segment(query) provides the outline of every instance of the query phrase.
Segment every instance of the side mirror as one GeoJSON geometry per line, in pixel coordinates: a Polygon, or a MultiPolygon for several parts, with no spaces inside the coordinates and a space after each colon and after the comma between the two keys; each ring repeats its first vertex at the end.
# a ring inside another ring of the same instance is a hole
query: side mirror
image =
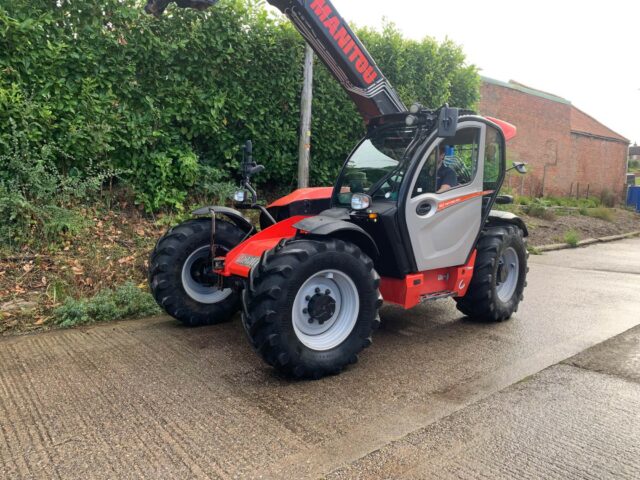
{"type": "Polygon", "coordinates": [[[522,162],[513,162],[513,167],[516,171],[522,175],[526,175],[528,173],[527,170],[527,164],[522,162]]]}
{"type": "Polygon", "coordinates": [[[455,108],[451,108],[446,105],[441,108],[438,120],[438,136],[441,138],[451,138],[456,136],[459,116],[459,109],[455,108]]]}

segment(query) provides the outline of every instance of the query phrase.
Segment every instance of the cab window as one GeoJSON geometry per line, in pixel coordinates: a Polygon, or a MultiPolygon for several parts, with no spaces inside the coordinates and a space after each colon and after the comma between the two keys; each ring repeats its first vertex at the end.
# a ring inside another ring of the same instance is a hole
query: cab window
{"type": "Polygon", "coordinates": [[[430,154],[419,173],[413,193],[413,197],[425,194],[444,193],[449,190],[467,185],[473,182],[477,172],[481,130],[477,127],[460,129],[454,138],[442,140],[430,154]]]}

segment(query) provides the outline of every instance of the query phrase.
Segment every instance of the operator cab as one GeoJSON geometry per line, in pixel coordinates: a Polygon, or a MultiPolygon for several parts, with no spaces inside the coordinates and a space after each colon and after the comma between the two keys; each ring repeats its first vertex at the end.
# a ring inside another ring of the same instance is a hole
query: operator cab
{"type": "Polygon", "coordinates": [[[333,212],[340,210],[348,212],[350,220],[359,225],[377,241],[380,251],[386,252],[376,266],[382,276],[403,278],[408,274],[454,265],[465,264],[494,203],[506,170],[505,138],[501,128],[490,120],[474,115],[461,116],[447,138],[439,135],[438,123],[436,114],[424,121],[406,121],[411,115],[384,116],[374,122],[368,133],[346,162],[336,184],[332,199],[333,212]]]}

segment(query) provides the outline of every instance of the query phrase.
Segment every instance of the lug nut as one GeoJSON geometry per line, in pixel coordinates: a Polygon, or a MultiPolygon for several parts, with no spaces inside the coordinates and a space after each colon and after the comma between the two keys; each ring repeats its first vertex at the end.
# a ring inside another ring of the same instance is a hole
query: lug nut
{"type": "Polygon", "coordinates": [[[310,296],[306,296],[305,299],[308,303],[311,299],[311,298],[310,296]]]}
{"type": "Polygon", "coordinates": [[[316,288],[315,291],[316,294],[320,294],[321,293],[321,289],[320,288],[316,288]]]}
{"type": "Polygon", "coordinates": [[[309,324],[313,324],[314,322],[313,318],[310,318],[308,321],[309,324]]]}
{"type": "Polygon", "coordinates": [[[325,292],[325,295],[329,296],[330,294],[331,296],[331,292],[328,288],[325,292]]]}
{"type": "Polygon", "coordinates": [[[308,314],[308,309],[306,308],[304,309],[303,310],[303,314],[308,314]]]}

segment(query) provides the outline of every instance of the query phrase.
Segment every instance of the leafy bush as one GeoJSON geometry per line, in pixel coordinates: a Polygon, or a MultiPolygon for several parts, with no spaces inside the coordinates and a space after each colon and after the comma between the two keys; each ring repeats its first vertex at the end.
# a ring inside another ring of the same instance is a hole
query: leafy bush
{"type": "MultiPolygon", "coordinates": [[[[213,13],[172,8],[170,14],[158,20],[143,14],[140,0],[60,0],[14,0],[0,4],[0,154],[9,147],[9,119],[23,119],[19,127],[34,150],[54,143],[61,149],[50,153],[60,171],[69,173],[73,167],[84,173],[90,164],[105,169],[123,169],[139,201],[149,212],[166,206],[179,209],[188,193],[198,193],[203,173],[201,166],[219,182],[232,181],[238,175],[239,145],[248,138],[255,140],[255,157],[268,168],[257,180],[263,184],[291,188],[296,182],[299,112],[304,42],[288,21],[271,18],[257,0],[230,0],[219,4],[213,13]]],[[[393,25],[386,25],[382,31],[361,30],[362,40],[407,103],[417,102],[436,107],[446,102],[466,109],[478,101],[480,80],[475,67],[466,65],[462,49],[448,40],[441,44],[430,38],[420,41],[406,40],[393,25]]],[[[365,127],[348,97],[325,68],[318,64],[314,82],[312,184],[329,185],[365,127]]]]}
{"type": "Polygon", "coordinates": [[[0,156],[0,217],[4,219],[0,224],[0,242],[9,246],[16,246],[42,241],[55,242],[65,235],[78,233],[86,224],[86,220],[79,211],[72,208],[73,204],[92,198],[99,191],[104,180],[119,173],[115,171],[98,170],[90,162],[83,173],[74,168],[67,174],[61,173],[55,162],[55,156],[72,161],[60,148],[52,144],[45,143],[39,148],[29,142],[25,131],[18,131],[15,123],[11,121],[12,131],[6,142],[6,153],[0,156]]]}
{"type": "Polygon", "coordinates": [[[580,240],[580,235],[576,230],[572,229],[568,231],[567,231],[564,236],[564,241],[569,245],[574,248],[577,247],[580,240]]]}
{"type": "Polygon", "coordinates": [[[115,290],[105,290],[88,299],[78,299],[68,298],[63,305],[54,310],[54,322],[63,327],[71,327],[91,323],[118,320],[128,318],[139,318],[160,313],[160,310],[151,294],[138,288],[132,283],[127,283],[115,290]]]}
{"type": "Polygon", "coordinates": [[[541,201],[537,199],[526,207],[526,213],[531,216],[539,218],[550,221],[555,221],[556,217],[553,211],[548,208],[548,206],[541,201]]]}

